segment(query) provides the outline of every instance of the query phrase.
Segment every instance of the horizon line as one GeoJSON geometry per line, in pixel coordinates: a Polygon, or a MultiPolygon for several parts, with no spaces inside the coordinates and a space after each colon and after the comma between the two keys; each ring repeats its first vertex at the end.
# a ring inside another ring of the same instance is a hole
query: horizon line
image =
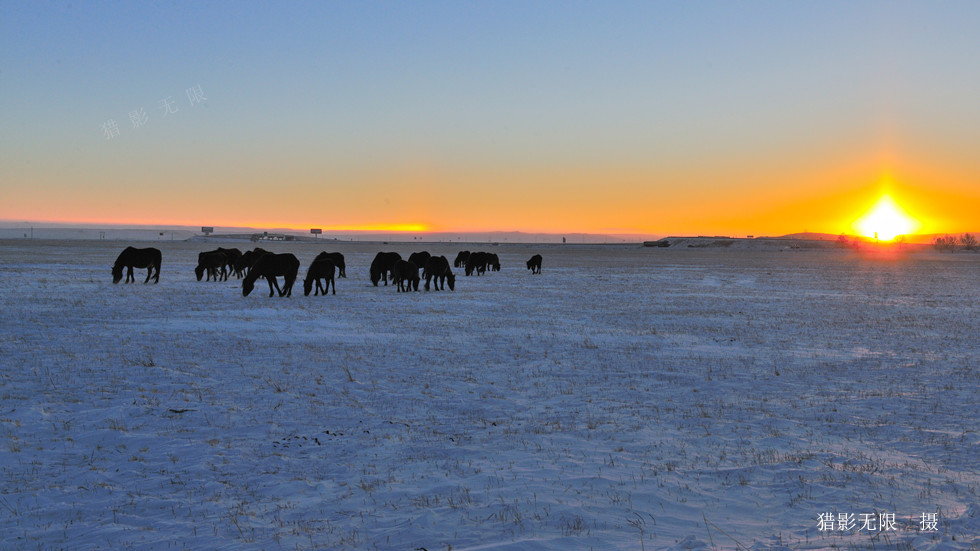
{"type": "MultiPolygon", "coordinates": [[[[823,235],[837,237],[842,236],[875,239],[875,237],[853,232],[812,231],[808,230],[770,233],[727,232],[682,232],[646,231],[631,229],[614,229],[590,231],[584,230],[557,231],[553,230],[487,229],[426,229],[420,224],[365,225],[330,227],[326,226],[303,228],[283,225],[255,226],[243,226],[225,225],[206,226],[172,223],[96,222],[0,219],[0,229],[6,230],[29,229],[113,229],[185,231],[204,235],[203,227],[213,227],[212,234],[238,230],[244,232],[286,232],[310,236],[312,229],[320,229],[323,236],[328,233],[354,235],[449,235],[498,234],[539,235],[559,237],[566,236],[581,236],[631,238],[644,240],[687,237],[748,238],[784,237],[798,235],[823,235]]],[[[899,235],[894,238],[973,234],[980,234],[980,232],[966,230],[951,232],[913,232],[899,235]]]]}

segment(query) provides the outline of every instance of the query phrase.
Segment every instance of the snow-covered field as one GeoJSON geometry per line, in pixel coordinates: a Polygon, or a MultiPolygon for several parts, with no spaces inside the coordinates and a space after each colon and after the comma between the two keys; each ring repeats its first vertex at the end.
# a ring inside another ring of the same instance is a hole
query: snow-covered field
{"type": "MultiPolygon", "coordinates": [[[[327,244],[347,255],[348,273],[331,296],[270,298],[262,281],[250,297],[241,297],[240,282],[198,283],[192,273],[202,243],[164,242],[160,284],[111,284],[109,267],[125,243],[0,241],[0,548],[348,549],[975,549],[980,548],[980,297],[980,255],[919,253],[896,257],[840,250],[788,251],[644,249],[636,246],[327,244]],[[458,279],[456,291],[404,293],[370,284],[366,271],[377,250],[427,250],[451,258],[462,248],[498,252],[503,271],[458,279]],[[536,251],[544,256],[543,275],[533,277],[523,264],[536,251]]],[[[322,245],[283,244],[266,248],[296,253],[305,269],[322,245]]]]}

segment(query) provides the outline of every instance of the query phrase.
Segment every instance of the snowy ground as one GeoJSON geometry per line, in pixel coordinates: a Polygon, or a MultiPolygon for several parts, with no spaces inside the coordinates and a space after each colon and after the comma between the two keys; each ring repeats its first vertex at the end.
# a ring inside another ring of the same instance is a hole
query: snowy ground
{"type": "MultiPolygon", "coordinates": [[[[467,246],[498,252],[504,269],[482,277],[459,277],[456,291],[401,294],[369,283],[366,268],[379,249],[408,253],[423,246],[341,244],[350,277],[338,281],[336,296],[314,297],[268,298],[262,281],[250,297],[241,297],[240,282],[198,283],[192,273],[200,243],[158,242],[164,258],[160,285],[112,285],[109,270],[120,243],[0,241],[0,548],[375,549],[980,549],[980,343],[980,255],[915,253],[896,258],[850,251],[672,250],[622,246],[467,246]],[[543,275],[531,276],[523,262],[537,251],[544,256],[543,275]],[[869,529],[867,521],[892,514],[896,530],[869,529]],[[854,514],[852,531],[838,527],[840,516],[854,514]],[[819,518],[828,513],[835,522],[821,530],[819,518]],[[935,530],[921,519],[935,513],[935,530]]],[[[266,247],[296,253],[305,268],[321,247],[297,244],[266,247]]],[[[427,245],[427,250],[453,258],[460,245],[427,245]]]]}

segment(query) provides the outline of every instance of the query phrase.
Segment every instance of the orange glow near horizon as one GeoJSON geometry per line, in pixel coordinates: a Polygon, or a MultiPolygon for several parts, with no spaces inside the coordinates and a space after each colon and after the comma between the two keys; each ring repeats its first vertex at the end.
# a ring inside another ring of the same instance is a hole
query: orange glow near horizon
{"type": "Polygon", "coordinates": [[[899,236],[914,234],[922,227],[922,223],[908,214],[891,196],[886,194],[879,199],[873,207],[852,223],[852,227],[860,235],[867,237],[876,238],[883,241],[890,241],[899,236]]]}
{"type": "Polygon", "coordinates": [[[776,236],[795,233],[858,234],[885,241],[902,234],[975,232],[980,195],[966,170],[954,170],[908,158],[877,158],[872,155],[856,155],[832,163],[823,158],[804,160],[786,158],[726,160],[715,166],[663,163],[658,165],[585,162],[560,165],[524,165],[409,163],[323,171],[336,186],[327,188],[305,171],[288,168],[272,176],[259,169],[253,175],[206,170],[191,183],[168,187],[158,180],[139,181],[112,194],[112,201],[104,200],[110,190],[103,181],[124,181],[130,173],[111,164],[100,170],[98,179],[80,177],[65,187],[54,175],[5,195],[0,203],[0,224],[61,224],[213,227],[298,231],[404,233],[457,233],[513,232],[559,234],[583,233],[651,237],[682,235],[776,236]],[[876,209],[886,194],[891,208],[876,209]],[[273,184],[281,191],[267,193],[273,184]],[[200,179],[214,184],[199,186],[200,179]]]}
{"type": "Polygon", "coordinates": [[[325,227],[324,230],[333,231],[347,231],[370,232],[426,232],[431,231],[427,225],[419,223],[402,223],[400,224],[375,224],[359,225],[339,226],[325,227]]]}

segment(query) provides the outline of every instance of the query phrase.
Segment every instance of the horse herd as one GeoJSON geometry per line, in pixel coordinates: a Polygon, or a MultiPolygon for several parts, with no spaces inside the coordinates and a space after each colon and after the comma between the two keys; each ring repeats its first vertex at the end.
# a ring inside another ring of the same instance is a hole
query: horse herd
{"type": "MultiPolygon", "coordinates": [[[[296,256],[290,253],[274,253],[258,248],[243,253],[237,248],[220,248],[199,253],[197,266],[194,271],[198,281],[227,281],[230,274],[242,280],[242,295],[247,296],[253,291],[258,278],[265,278],[269,286],[270,295],[290,296],[299,271],[300,263],[296,256]],[[279,276],[284,278],[283,287],[278,282],[279,276]]],[[[424,289],[444,290],[447,284],[451,291],[455,289],[455,277],[445,256],[434,256],[425,251],[410,254],[407,260],[395,252],[378,252],[370,266],[370,280],[375,287],[382,281],[387,287],[389,279],[398,292],[418,291],[421,279],[425,279],[424,289]]],[[[336,294],[335,277],[346,278],[346,266],[343,254],[322,252],[311,263],[303,283],[304,295],[336,294]]],[[[123,268],[127,269],[126,283],[135,282],[133,268],[148,269],[144,284],[153,279],[155,284],[159,282],[162,253],[157,249],[127,247],[117,258],[112,269],[113,283],[118,283],[123,277],[123,268]]],[[[463,268],[466,276],[483,275],[488,271],[500,271],[499,257],[494,253],[462,251],[454,259],[453,268],[463,268]]],[[[536,253],[525,263],[532,274],[541,274],[542,256],[536,253]]]]}

